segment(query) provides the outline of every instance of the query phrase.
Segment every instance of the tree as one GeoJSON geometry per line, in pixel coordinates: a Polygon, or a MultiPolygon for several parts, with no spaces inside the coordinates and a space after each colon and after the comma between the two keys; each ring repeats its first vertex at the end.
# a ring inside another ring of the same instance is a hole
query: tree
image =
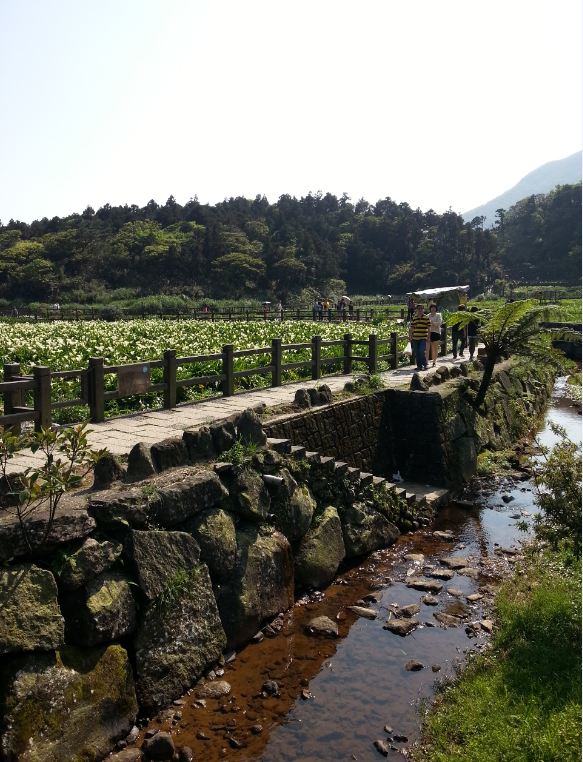
{"type": "Polygon", "coordinates": [[[255,288],[259,279],[263,276],[265,269],[264,261],[239,252],[233,252],[222,256],[213,262],[212,269],[219,283],[224,286],[226,290],[238,298],[247,290],[251,290],[255,288]]]}
{"type": "Polygon", "coordinates": [[[464,327],[477,318],[480,322],[479,337],[485,348],[485,355],[483,359],[484,371],[478,392],[472,404],[479,411],[484,400],[492,379],[495,364],[503,358],[512,355],[530,356],[548,363],[549,351],[548,343],[544,343],[539,324],[542,319],[548,319],[556,307],[552,305],[538,306],[534,300],[522,300],[504,304],[495,310],[483,310],[476,312],[457,312],[450,319],[450,323],[464,327]]]}

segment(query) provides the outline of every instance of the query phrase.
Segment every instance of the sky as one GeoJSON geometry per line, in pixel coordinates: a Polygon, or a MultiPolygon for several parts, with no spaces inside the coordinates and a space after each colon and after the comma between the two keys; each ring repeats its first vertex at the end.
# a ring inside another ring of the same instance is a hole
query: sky
{"type": "Polygon", "coordinates": [[[230,197],[265,195],[271,203],[284,194],[300,197],[320,191],[374,202],[387,197],[425,210],[464,212],[502,193],[539,165],[574,154],[582,145],[582,5],[580,0],[98,0],[0,0],[0,221],[50,218],[104,205],[162,203],[172,194],[180,204],[194,198],[211,205],[230,197]]]}

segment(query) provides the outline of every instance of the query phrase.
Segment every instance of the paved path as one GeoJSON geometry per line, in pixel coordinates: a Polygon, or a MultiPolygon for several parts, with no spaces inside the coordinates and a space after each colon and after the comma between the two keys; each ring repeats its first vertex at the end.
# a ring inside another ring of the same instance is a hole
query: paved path
{"type": "MultiPolygon", "coordinates": [[[[101,423],[90,424],[89,443],[95,449],[105,448],[115,455],[126,455],[137,442],[153,444],[169,437],[176,437],[185,429],[215,421],[262,403],[269,407],[292,403],[297,390],[315,384],[326,383],[334,392],[343,390],[345,384],[353,376],[342,375],[325,377],[317,382],[305,380],[275,388],[268,388],[236,394],[232,397],[209,400],[185,405],[169,410],[160,410],[109,419],[101,423]]],[[[10,473],[20,472],[26,468],[40,465],[43,456],[33,453],[27,448],[15,455],[6,471],[10,473]]],[[[386,387],[408,384],[416,368],[410,367],[379,373],[386,387]]],[[[438,365],[454,366],[461,363],[464,358],[454,360],[451,354],[438,359],[438,365]]]]}

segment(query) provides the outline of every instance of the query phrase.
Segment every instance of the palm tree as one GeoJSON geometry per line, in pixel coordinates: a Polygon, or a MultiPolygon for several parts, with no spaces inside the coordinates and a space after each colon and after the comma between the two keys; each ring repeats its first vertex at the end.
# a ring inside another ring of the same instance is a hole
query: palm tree
{"type": "Polygon", "coordinates": [[[535,359],[543,356],[548,362],[549,347],[544,342],[539,324],[541,320],[548,319],[557,308],[553,305],[537,305],[535,300],[521,300],[503,304],[495,310],[482,310],[475,312],[457,312],[450,318],[450,322],[463,327],[477,318],[480,322],[479,337],[486,351],[483,359],[484,371],[478,392],[472,404],[475,409],[480,409],[490,385],[495,365],[500,360],[511,355],[529,356],[535,359]]]}

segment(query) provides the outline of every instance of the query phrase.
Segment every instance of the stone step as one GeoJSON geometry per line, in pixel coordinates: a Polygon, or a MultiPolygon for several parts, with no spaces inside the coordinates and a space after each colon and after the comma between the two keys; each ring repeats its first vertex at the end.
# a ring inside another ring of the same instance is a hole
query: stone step
{"type": "Polygon", "coordinates": [[[341,476],[346,474],[349,468],[347,463],[342,461],[336,461],[334,467],[334,472],[336,476],[341,476]]]}
{"type": "Polygon", "coordinates": [[[306,457],[306,447],[299,445],[292,445],[290,453],[293,457],[298,459],[302,459],[306,457]]]}
{"type": "Polygon", "coordinates": [[[374,477],[372,473],[365,472],[361,472],[360,477],[360,482],[362,486],[366,486],[372,484],[373,482],[374,477]]]}
{"type": "Polygon", "coordinates": [[[396,486],[394,491],[396,496],[401,499],[405,499],[406,497],[407,491],[404,489],[398,486],[396,486]]]}
{"type": "Polygon", "coordinates": [[[360,477],[360,469],[359,469],[355,467],[348,467],[347,470],[346,474],[347,478],[351,481],[358,481],[360,477]]]}
{"type": "Polygon", "coordinates": [[[316,451],[306,451],[305,456],[305,457],[310,463],[317,464],[320,462],[320,454],[316,451]]]}
{"type": "Polygon", "coordinates": [[[447,503],[451,498],[451,494],[447,488],[439,487],[413,482],[405,481],[402,486],[408,491],[415,494],[418,502],[424,499],[432,508],[436,508],[447,503]]]}
{"type": "Polygon", "coordinates": [[[290,439],[271,438],[267,438],[267,444],[269,448],[281,454],[290,454],[292,445],[290,439]]]}
{"type": "Polygon", "coordinates": [[[405,491],[405,499],[408,505],[413,505],[416,503],[417,499],[416,494],[405,491]]]}
{"type": "Polygon", "coordinates": [[[379,476],[373,476],[373,485],[375,486],[379,486],[385,483],[386,483],[386,478],[379,476]]]}
{"type": "Polygon", "coordinates": [[[335,467],[335,459],[330,456],[320,456],[320,464],[324,469],[327,473],[333,474],[335,467]]]}

